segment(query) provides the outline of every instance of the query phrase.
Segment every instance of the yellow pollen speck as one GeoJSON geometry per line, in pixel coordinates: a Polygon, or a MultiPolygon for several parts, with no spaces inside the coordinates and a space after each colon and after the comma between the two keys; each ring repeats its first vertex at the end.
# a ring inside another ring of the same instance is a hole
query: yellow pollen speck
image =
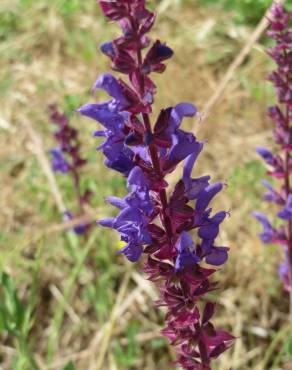
{"type": "Polygon", "coordinates": [[[124,247],[125,247],[125,246],[127,243],[123,241],[120,240],[118,243],[118,248],[121,249],[124,247]]]}

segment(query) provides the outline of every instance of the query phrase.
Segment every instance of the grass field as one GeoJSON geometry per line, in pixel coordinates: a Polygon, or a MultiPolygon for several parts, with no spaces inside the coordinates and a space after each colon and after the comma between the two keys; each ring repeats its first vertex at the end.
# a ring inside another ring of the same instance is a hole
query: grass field
{"type": "MultiPolygon", "coordinates": [[[[116,254],[119,247],[117,234],[94,226],[86,237],[78,238],[74,233],[62,231],[62,221],[40,159],[37,142],[32,140],[27,127],[32,127],[45,153],[54,145],[51,126],[48,122],[47,105],[55,102],[72,115],[72,123],[80,130],[84,155],[89,161],[83,172],[82,186],[91,188],[94,195],[87,212],[97,219],[111,214],[113,210],[104,203],[106,195],[123,195],[126,182],[103,167],[101,154],[96,152],[97,141],[91,135],[97,126],[72,111],[90,99],[89,90],[97,76],[108,69],[108,60],[97,51],[98,44],[115,36],[118,30],[103,18],[95,1],[67,0],[2,0],[0,7],[0,188],[0,270],[1,274],[0,327],[0,370],[60,369],[69,370],[157,370],[172,369],[173,353],[165,340],[158,335],[163,322],[163,312],[154,306],[157,294],[153,285],[143,278],[139,265],[129,265],[123,257],[116,254]]],[[[269,210],[261,200],[262,187],[259,180],[265,177],[265,170],[255,153],[256,145],[271,145],[271,125],[265,114],[266,107],[273,101],[273,90],[264,77],[274,67],[264,52],[266,39],[262,39],[252,49],[247,59],[236,72],[208,119],[202,123],[187,121],[185,127],[193,128],[199,138],[209,140],[196,168],[197,174],[211,174],[214,180],[226,181],[227,185],[214,206],[230,210],[231,216],[224,224],[220,237],[223,244],[231,247],[230,260],[219,274],[221,288],[214,298],[218,301],[217,325],[233,332],[238,338],[233,348],[221,357],[215,370],[252,370],[289,369],[289,357],[292,352],[292,343],[287,324],[288,298],[278,278],[277,269],[282,256],[281,251],[275,246],[264,247],[257,238],[258,226],[250,215],[253,210],[269,210]]],[[[157,1],[158,21],[152,35],[166,41],[176,52],[164,75],[157,75],[158,92],[156,110],[184,101],[194,102],[200,110],[213,93],[228,67],[244,45],[257,20],[244,17],[238,22],[238,10],[193,1],[157,1]]],[[[56,179],[66,207],[74,210],[75,202],[70,180],[58,174],[56,179]]],[[[95,99],[103,99],[97,93],[95,99]]]]}

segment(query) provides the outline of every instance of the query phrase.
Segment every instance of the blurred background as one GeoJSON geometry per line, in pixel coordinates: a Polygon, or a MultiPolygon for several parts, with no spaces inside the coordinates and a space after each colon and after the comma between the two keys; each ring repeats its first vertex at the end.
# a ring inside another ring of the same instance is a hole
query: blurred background
{"type": "MultiPolygon", "coordinates": [[[[60,216],[41,159],[55,145],[47,112],[47,104],[56,103],[70,115],[73,126],[80,130],[83,156],[90,162],[83,168],[82,186],[94,192],[88,212],[95,219],[112,215],[113,210],[106,205],[104,198],[109,195],[122,196],[125,192],[125,180],[102,165],[102,154],[96,152],[97,140],[91,137],[97,124],[71,112],[90,99],[89,90],[98,75],[109,70],[109,61],[98,50],[98,44],[118,35],[118,28],[104,19],[95,0],[2,0],[0,4],[0,219],[0,370],[44,370],[157,370],[172,369],[173,351],[158,333],[163,323],[163,310],[157,309],[153,302],[159,297],[155,287],[145,279],[140,271],[141,265],[131,265],[116,252],[120,248],[117,234],[94,226],[86,237],[78,237],[72,232],[64,233],[60,216]]],[[[274,101],[273,88],[264,78],[274,65],[264,53],[269,41],[262,36],[237,70],[208,118],[202,123],[186,121],[185,128],[194,130],[198,137],[208,141],[196,167],[196,175],[212,174],[213,180],[227,182],[214,207],[232,212],[222,227],[220,236],[222,245],[231,246],[230,261],[219,271],[220,289],[213,297],[219,302],[215,324],[230,331],[238,338],[234,346],[213,367],[218,370],[237,369],[247,370],[291,369],[292,340],[287,331],[288,298],[278,278],[278,266],[283,257],[280,248],[273,246],[263,246],[258,239],[259,226],[249,214],[254,210],[273,212],[260,198],[264,190],[260,182],[267,173],[254,151],[257,145],[272,146],[271,124],[265,115],[266,107],[274,101]]],[[[270,4],[270,0],[159,0],[148,2],[157,9],[158,17],[152,36],[168,43],[176,53],[164,74],[155,76],[158,90],[155,115],[162,108],[186,101],[194,103],[201,109],[214,93],[232,61],[237,57],[270,4]]],[[[74,209],[76,201],[69,176],[55,175],[64,202],[69,209],[74,209]]],[[[95,99],[102,99],[99,93],[95,99]]]]}

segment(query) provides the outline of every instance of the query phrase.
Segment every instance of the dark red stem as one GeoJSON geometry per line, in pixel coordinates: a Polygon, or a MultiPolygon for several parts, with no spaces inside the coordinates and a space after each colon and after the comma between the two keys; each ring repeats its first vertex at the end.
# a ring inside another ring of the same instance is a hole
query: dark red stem
{"type": "Polygon", "coordinates": [[[72,174],[73,181],[74,187],[78,200],[79,208],[79,212],[80,214],[84,214],[84,203],[83,198],[81,193],[80,184],[80,178],[75,166],[72,166],[71,172],[72,174]]]}
{"type": "MultiPolygon", "coordinates": [[[[161,205],[161,215],[160,213],[161,220],[165,228],[166,233],[170,243],[173,235],[171,220],[167,213],[168,205],[166,190],[164,189],[159,191],[159,198],[161,205]]],[[[143,99],[145,91],[145,85],[144,76],[142,72],[142,63],[143,65],[141,47],[139,37],[137,33],[137,72],[139,75],[140,89],[139,94],[141,99],[143,99]]],[[[159,156],[157,150],[156,146],[150,143],[149,147],[149,151],[153,167],[154,170],[161,180],[163,179],[163,175],[160,166],[159,156]]],[[[152,135],[152,129],[149,116],[147,113],[143,113],[143,120],[145,131],[145,133],[148,133],[152,135]]],[[[133,19],[132,21],[133,25],[134,23],[133,19]]],[[[134,28],[137,30],[137,27],[134,28]]]]}
{"type": "MultiPolygon", "coordinates": [[[[159,197],[161,205],[161,219],[165,228],[166,233],[168,237],[169,241],[171,241],[173,235],[171,222],[170,218],[167,213],[168,204],[166,191],[167,190],[163,189],[159,191],[159,197]]],[[[158,154],[157,149],[154,145],[150,144],[149,146],[149,150],[152,163],[154,170],[161,180],[163,179],[163,175],[160,167],[160,163],[158,154]]],[[[152,134],[152,130],[148,114],[143,114],[143,118],[146,132],[148,132],[152,134]]]]}
{"type": "MultiPolygon", "coordinates": [[[[287,244],[288,252],[289,277],[289,285],[290,309],[289,311],[290,321],[292,324],[292,285],[291,287],[292,281],[292,221],[288,221],[287,230],[287,236],[288,246],[287,244]]],[[[285,186],[286,200],[287,202],[290,192],[290,158],[291,156],[288,150],[285,155],[285,186]]],[[[291,144],[291,140],[290,127],[290,109],[287,103],[286,106],[286,114],[285,118],[286,122],[286,128],[289,135],[289,140],[288,144],[291,144]]],[[[287,85],[289,89],[291,81],[289,73],[287,79],[287,85]]],[[[284,50],[284,57],[287,58],[286,50],[284,50]]]]}
{"type": "MultiPolygon", "coordinates": [[[[288,221],[287,231],[288,241],[288,249],[289,271],[289,279],[290,285],[289,283],[290,289],[289,293],[290,295],[290,319],[292,323],[292,290],[291,286],[292,278],[292,221],[288,221]]],[[[290,153],[286,151],[285,160],[285,188],[286,198],[287,200],[290,193],[290,153]]],[[[286,119],[287,129],[289,130],[290,111],[288,105],[286,108],[286,119]]],[[[289,145],[291,141],[289,137],[289,145]]]]}

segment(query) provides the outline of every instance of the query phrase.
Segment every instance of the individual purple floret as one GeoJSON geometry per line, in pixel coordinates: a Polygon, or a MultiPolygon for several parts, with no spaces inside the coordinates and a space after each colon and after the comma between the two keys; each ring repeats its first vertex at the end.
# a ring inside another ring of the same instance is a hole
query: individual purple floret
{"type": "Polygon", "coordinates": [[[230,347],[234,340],[233,336],[227,332],[216,329],[211,322],[215,309],[215,304],[208,301],[207,294],[217,288],[217,284],[209,279],[217,271],[214,267],[223,265],[227,259],[229,249],[216,243],[220,225],[228,214],[223,211],[213,215],[210,203],[223,187],[221,183],[210,184],[210,175],[192,179],[192,169],[204,145],[192,134],[181,129],[182,119],[197,115],[196,107],[188,103],[181,103],[173,107],[162,109],[154,123],[150,122],[156,87],[149,75],[153,72],[162,73],[166,68],[165,61],[173,56],[173,51],[159,40],[152,43],[147,35],[154,23],[155,14],[145,8],[145,0],[126,0],[99,1],[101,9],[109,19],[118,23],[122,30],[122,35],[112,41],[107,41],[101,45],[101,51],[111,59],[113,70],[128,76],[127,82],[107,73],[98,78],[91,90],[102,89],[111,97],[107,102],[83,105],[79,110],[81,114],[95,120],[103,126],[103,130],[96,131],[95,136],[104,139],[98,148],[105,156],[105,165],[126,177],[129,194],[123,198],[109,197],[107,201],[119,210],[115,217],[99,220],[99,225],[117,230],[125,246],[119,251],[133,262],[138,261],[143,254],[147,256],[144,270],[152,281],[157,283],[162,294],[158,304],[167,308],[166,325],[162,332],[170,341],[177,351],[177,364],[187,370],[210,370],[212,361],[230,347]],[[183,176],[176,184],[172,192],[168,191],[167,174],[172,173],[183,160],[184,162],[183,176]]]}
{"type": "MultiPolygon", "coordinates": [[[[77,216],[84,214],[84,206],[89,202],[90,196],[90,191],[86,190],[83,194],[81,193],[80,178],[80,169],[88,162],[80,156],[80,143],[78,137],[78,131],[74,128],[70,126],[68,117],[63,113],[60,112],[55,105],[51,105],[49,108],[50,117],[53,124],[57,126],[57,131],[54,132],[55,138],[59,146],[50,150],[51,158],[51,163],[53,171],[62,173],[63,174],[67,174],[71,176],[75,191],[78,201],[79,209],[75,216],[69,211],[65,212],[64,217],[64,221],[72,221],[77,216]]],[[[77,235],[84,234],[89,227],[89,224],[81,223],[74,227],[73,229],[77,235]]]]}
{"type": "Polygon", "coordinates": [[[285,247],[285,257],[284,261],[280,264],[279,269],[279,275],[284,284],[284,288],[289,292],[291,291],[291,286],[289,280],[290,282],[289,275],[289,260],[288,249],[289,248],[285,247]]]}
{"type": "Polygon", "coordinates": [[[65,158],[61,149],[59,148],[54,148],[50,150],[51,157],[52,157],[51,161],[52,167],[55,172],[59,172],[63,174],[65,174],[69,172],[70,166],[66,159],[65,158]]]}
{"type": "Polygon", "coordinates": [[[292,192],[288,197],[287,202],[284,208],[278,213],[278,217],[284,220],[291,221],[292,221],[292,192]]]}
{"type": "MultiPolygon", "coordinates": [[[[88,229],[89,229],[90,225],[90,224],[85,222],[81,222],[72,228],[77,235],[81,235],[85,234],[88,229]]],[[[73,221],[76,216],[74,217],[71,212],[67,211],[63,214],[63,221],[66,222],[73,221]]]]}
{"type": "Polygon", "coordinates": [[[270,183],[266,180],[262,180],[262,184],[268,189],[268,192],[264,194],[264,198],[266,201],[273,202],[279,205],[285,205],[285,198],[284,200],[285,194],[284,196],[283,191],[277,192],[270,183]]]}
{"type": "Polygon", "coordinates": [[[292,18],[291,13],[287,12],[281,4],[274,3],[271,8],[269,19],[270,27],[267,34],[275,41],[275,46],[267,51],[276,64],[276,70],[271,73],[268,79],[273,83],[278,100],[278,104],[268,109],[268,114],[274,124],[273,134],[275,141],[279,146],[277,154],[274,154],[266,148],[257,148],[257,151],[265,161],[269,168],[268,175],[277,179],[282,182],[278,187],[279,190],[275,189],[268,181],[263,181],[264,186],[269,190],[264,196],[265,200],[275,203],[282,208],[277,215],[282,222],[281,226],[274,228],[265,216],[257,212],[254,215],[262,224],[265,230],[259,235],[264,243],[276,243],[284,246],[285,254],[285,260],[281,265],[279,271],[280,276],[283,281],[285,289],[290,291],[290,312],[292,316],[292,292],[291,288],[292,268],[292,187],[290,176],[292,172],[292,128],[290,124],[292,120],[292,31],[291,22],[292,18]]]}

